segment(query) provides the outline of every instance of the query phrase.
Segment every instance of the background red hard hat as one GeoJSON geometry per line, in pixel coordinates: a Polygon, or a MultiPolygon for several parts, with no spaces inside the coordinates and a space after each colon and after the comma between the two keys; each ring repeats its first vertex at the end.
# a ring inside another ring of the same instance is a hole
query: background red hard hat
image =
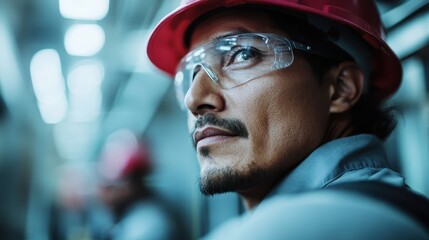
{"type": "Polygon", "coordinates": [[[98,172],[102,182],[107,184],[117,182],[128,178],[128,177],[137,175],[143,177],[144,177],[149,173],[152,168],[149,152],[145,144],[141,141],[137,141],[131,133],[122,131],[120,134],[116,133],[116,137],[107,141],[102,150],[98,165],[98,172]]]}
{"type": "Polygon", "coordinates": [[[155,28],[148,42],[147,53],[149,58],[155,66],[172,76],[174,76],[176,68],[181,58],[185,55],[187,51],[184,40],[186,32],[190,25],[199,17],[208,12],[221,7],[232,7],[247,4],[269,6],[287,9],[320,16],[326,18],[350,28],[357,32],[363,41],[367,42],[373,51],[373,62],[368,63],[370,67],[369,78],[369,88],[372,94],[380,99],[385,99],[398,89],[402,76],[402,69],[400,61],[385,41],[385,35],[384,31],[377,8],[372,0],[363,0],[355,1],[345,0],[285,0],[183,0],[180,6],[162,20],[155,28]]]}

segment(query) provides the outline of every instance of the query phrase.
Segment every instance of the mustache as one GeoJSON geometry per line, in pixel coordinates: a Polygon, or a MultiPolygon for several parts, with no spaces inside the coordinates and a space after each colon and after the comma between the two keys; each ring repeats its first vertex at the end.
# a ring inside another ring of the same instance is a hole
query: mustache
{"type": "Polygon", "coordinates": [[[208,113],[206,114],[198,117],[195,123],[195,125],[191,133],[191,138],[195,141],[193,137],[196,130],[205,126],[209,124],[209,125],[216,126],[229,131],[235,135],[236,135],[243,138],[248,138],[248,133],[247,129],[245,125],[242,121],[238,119],[228,118],[221,118],[216,116],[212,113],[208,113]]]}

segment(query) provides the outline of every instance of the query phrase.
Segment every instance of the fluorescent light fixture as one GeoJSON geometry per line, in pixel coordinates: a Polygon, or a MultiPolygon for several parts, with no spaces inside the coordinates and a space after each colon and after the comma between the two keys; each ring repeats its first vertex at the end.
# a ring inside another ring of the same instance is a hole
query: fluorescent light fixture
{"type": "Polygon", "coordinates": [[[82,61],[74,65],[70,71],[68,75],[67,80],[68,88],[70,92],[77,95],[82,94],[88,94],[100,90],[101,84],[103,80],[104,76],[104,65],[100,61],[96,60],[89,60],[85,61],[82,61]]]}
{"type": "Polygon", "coordinates": [[[103,47],[105,42],[105,34],[103,29],[99,25],[95,24],[74,24],[68,29],[66,33],[64,42],[67,53],[74,56],[90,56],[94,55],[100,51],[103,47]]]}
{"type": "Polygon", "coordinates": [[[40,110],[42,118],[46,123],[53,124],[60,122],[64,117],[67,111],[67,101],[65,93],[65,86],[62,74],[61,63],[60,58],[56,50],[52,49],[44,49],[36,53],[31,60],[30,69],[31,78],[35,95],[38,101],[39,110],[40,110]]]}
{"type": "Polygon", "coordinates": [[[64,118],[67,112],[67,101],[65,97],[66,96],[63,97],[58,99],[50,104],[44,103],[39,102],[38,105],[43,121],[48,124],[56,124],[62,121],[64,118]]]}
{"type": "Polygon", "coordinates": [[[109,9],[109,0],[59,0],[59,8],[61,15],[65,18],[83,20],[100,20],[104,18],[107,14],[109,9]]]}
{"type": "Polygon", "coordinates": [[[67,78],[67,84],[69,91],[70,110],[69,115],[70,121],[75,122],[89,122],[97,120],[101,112],[102,100],[101,84],[104,77],[104,66],[99,60],[83,60],[73,65],[67,78]]]}

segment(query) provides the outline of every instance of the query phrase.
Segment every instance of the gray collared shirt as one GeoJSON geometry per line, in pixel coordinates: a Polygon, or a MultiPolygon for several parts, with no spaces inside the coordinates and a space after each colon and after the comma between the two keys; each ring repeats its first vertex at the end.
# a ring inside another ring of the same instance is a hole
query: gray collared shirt
{"type": "Polygon", "coordinates": [[[321,146],[311,153],[307,158],[288,174],[280,184],[268,197],[285,193],[296,193],[323,188],[331,184],[346,182],[365,180],[372,180],[383,181],[394,185],[401,186],[405,185],[403,177],[389,168],[386,156],[382,142],[376,136],[368,134],[361,134],[331,141],[321,146]]]}

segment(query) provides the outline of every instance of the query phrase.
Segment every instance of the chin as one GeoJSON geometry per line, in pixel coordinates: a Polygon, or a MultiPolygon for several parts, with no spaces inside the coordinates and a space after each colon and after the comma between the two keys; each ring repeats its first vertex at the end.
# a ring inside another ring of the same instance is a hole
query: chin
{"type": "Polygon", "coordinates": [[[210,196],[230,192],[236,192],[247,188],[255,185],[259,182],[264,179],[267,174],[263,169],[256,168],[251,165],[252,167],[247,170],[239,170],[230,166],[226,167],[220,167],[216,168],[212,167],[205,167],[201,172],[200,176],[198,180],[200,190],[203,195],[210,196]]]}
{"type": "Polygon", "coordinates": [[[209,169],[211,170],[206,170],[202,172],[200,176],[198,181],[200,190],[203,195],[210,196],[223,193],[232,192],[236,190],[235,182],[230,180],[236,176],[232,171],[234,170],[228,169],[221,169],[223,170],[215,169],[209,169]]]}

